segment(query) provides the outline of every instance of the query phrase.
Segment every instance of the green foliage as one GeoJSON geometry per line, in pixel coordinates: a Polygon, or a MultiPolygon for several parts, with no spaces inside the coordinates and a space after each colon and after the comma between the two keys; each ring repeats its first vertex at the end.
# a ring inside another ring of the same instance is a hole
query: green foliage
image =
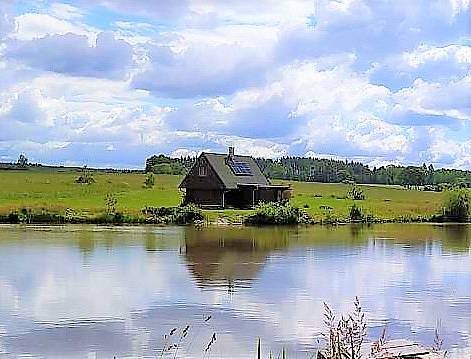
{"type": "Polygon", "coordinates": [[[84,166],[82,170],[80,175],[75,179],[75,183],[83,184],[87,184],[89,185],[95,183],[95,180],[91,171],[86,168],[88,167],[84,166]]]}
{"type": "Polygon", "coordinates": [[[350,220],[356,222],[361,221],[365,218],[364,217],[361,207],[359,207],[354,203],[350,208],[349,216],[350,220]]]}
{"type": "Polygon", "coordinates": [[[290,225],[304,223],[308,223],[312,220],[304,211],[287,203],[261,203],[255,208],[255,212],[246,218],[246,224],[263,225],[271,224],[284,225],[290,225]]]}
{"type": "Polygon", "coordinates": [[[151,187],[152,189],[155,184],[155,177],[153,173],[152,172],[147,174],[144,183],[144,187],[150,189],[151,187]]]}
{"type": "Polygon", "coordinates": [[[146,160],[146,165],[145,172],[152,172],[156,174],[182,175],[187,173],[188,171],[195,162],[195,158],[188,157],[174,158],[168,157],[162,154],[152,156],[146,160]]]}
{"type": "Polygon", "coordinates": [[[471,171],[456,170],[443,169],[435,170],[433,165],[412,166],[406,167],[402,166],[390,165],[372,169],[362,163],[351,161],[343,161],[327,159],[296,157],[286,157],[275,160],[259,158],[256,160],[265,175],[273,179],[295,180],[312,182],[335,183],[347,183],[380,184],[412,186],[420,186],[428,184],[449,183],[471,183],[471,171]]]}
{"type": "Polygon", "coordinates": [[[470,196],[468,190],[457,190],[449,192],[444,208],[444,219],[448,221],[460,222],[464,222],[468,221],[469,217],[470,209],[470,196]]]}
{"type": "Polygon", "coordinates": [[[28,159],[24,154],[20,154],[17,161],[17,165],[20,167],[24,168],[28,166],[28,159]]]}
{"type": "Polygon", "coordinates": [[[356,186],[352,186],[347,193],[347,198],[354,200],[363,200],[366,198],[364,193],[362,189],[356,186]]]}
{"type": "Polygon", "coordinates": [[[148,206],[143,209],[142,212],[146,217],[146,221],[150,223],[168,223],[179,224],[179,225],[196,223],[204,220],[204,215],[200,208],[193,204],[187,204],[187,205],[175,207],[150,207],[148,206]]]}
{"type": "Polygon", "coordinates": [[[110,193],[107,193],[105,197],[105,201],[106,213],[108,215],[114,215],[116,212],[116,208],[118,201],[114,194],[110,193]]]}
{"type": "Polygon", "coordinates": [[[173,223],[178,224],[189,224],[204,220],[204,216],[200,208],[193,204],[187,204],[183,206],[176,207],[173,217],[173,223]]]}
{"type": "Polygon", "coordinates": [[[402,185],[407,186],[420,186],[426,184],[427,172],[427,166],[421,167],[407,166],[409,167],[404,168],[401,173],[399,178],[402,185]]]}

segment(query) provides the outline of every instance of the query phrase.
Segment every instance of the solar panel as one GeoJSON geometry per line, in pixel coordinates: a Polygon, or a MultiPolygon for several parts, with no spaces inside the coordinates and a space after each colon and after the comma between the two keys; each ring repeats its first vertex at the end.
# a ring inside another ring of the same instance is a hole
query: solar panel
{"type": "Polygon", "coordinates": [[[252,176],[253,174],[250,167],[248,163],[244,162],[236,161],[231,161],[233,162],[229,162],[229,165],[234,173],[234,174],[239,175],[245,175],[252,176]]]}

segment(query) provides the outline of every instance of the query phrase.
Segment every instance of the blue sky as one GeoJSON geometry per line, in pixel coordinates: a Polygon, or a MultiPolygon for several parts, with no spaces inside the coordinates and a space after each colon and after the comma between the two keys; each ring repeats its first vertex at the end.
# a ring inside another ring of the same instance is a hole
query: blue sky
{"type": "Polygon", "coordinates": [[[433,163],[437,167],[471,168],[471,0],[308,0],[231,0],[186,0],[164,1],[124,0],[14,1],[2,0],[0,7],[0,161],[14,161],[21,152],[35,162],[141,168],[146,155],[162,152],[174,156],[198,154],[201,150],[222,151],[232,144],[239,153],[268,157],[299,155],[359,160],[374,166],[392,163],[409,164],[433,163]]]}

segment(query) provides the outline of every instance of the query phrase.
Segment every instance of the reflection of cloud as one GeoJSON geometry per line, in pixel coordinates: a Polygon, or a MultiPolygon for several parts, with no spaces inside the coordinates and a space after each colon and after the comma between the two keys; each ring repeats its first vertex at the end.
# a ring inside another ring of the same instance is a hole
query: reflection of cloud
{"type": "Polygon", "coordinates": [[[118,355],[153,356],[161,343],[163,334],[171,327],[190,324],[201,333],[192,340],[195,346],[181,351],[187,357],[197,357],[214,330],[219,335],[213,356],[247,358],[252,351],[257,337],[261,337],[267,348],[278,349],[282,344],[298,352],[316,345],[314,337],[322,328],[323,300],[338,313],[350,310],[353,298],[359,296],[370,320],[371,334],[374,338],[386,322],[391,338],[405,337],[430,344],[437,319],[441,319],[446,346],[471,347],[471,272],[469,228],[434,227],[425,225],[393,226],[384,225],[367,228],[345,226],[340,228],[314,227],[294,229],[270,228],[208,229],[196,231],[191,228],[167,228],[33,227],[25,231],[19,227],[4,227],[0,233],[0,350],[44,356],[83,357],[89,348],[104,356],[118,355]],[[227,279],[244,284],[229,293],[218,286],[227,279]],[[212,314],[213,318],[208,325],[201,325],[201,317],[212,314]]]}

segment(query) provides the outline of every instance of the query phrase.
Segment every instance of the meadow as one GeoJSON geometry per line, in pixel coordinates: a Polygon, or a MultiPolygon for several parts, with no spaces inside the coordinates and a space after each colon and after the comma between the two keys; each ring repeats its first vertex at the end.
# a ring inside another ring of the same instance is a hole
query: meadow
{"type": "MultiPolygon", "coordinates": [[[[141,173],[112,173],[98,172],[93,175],[95,183],[90,185],[74,183],[79,174],[75,171],[62,170],[30,170],[26,171],[0,171],[0,214],[4,215],[25,208],[35,211],[45,211],[61,214],[70,209],[85,216],[92,216],[102,214],[106,211],[105,196],[110,192],[117,198],[117,210],[129,215],[139,215],[145,206],[176,206],[181,203],[182,195],[178,188],[182,176],[164,175],[156,175],[154,188],[148,189],[144,188],[145,175],[141,173]]],[[[370,214],[381,220],[394,221],[404,221],[425,218],[440,212],[446,193],[427,192],[416,190],[411,190],[398,186],[358,185],[367,198],[355,202],[366,214],[370,214]]],[[[328,216],[341,220],[346,219],[353,201],[346,196],[350,186],[346,184],[333,184],[301,182],[273,181],[277,183],[290,183],[293,189],[292,204],[302,208],[316,219],[322,219],[328,216]]],[[[250,210],[227,210],[205,210],[206,215],[210,221],[220,220],[241,221],[242,217],[250,213],[250,210]]]]}

